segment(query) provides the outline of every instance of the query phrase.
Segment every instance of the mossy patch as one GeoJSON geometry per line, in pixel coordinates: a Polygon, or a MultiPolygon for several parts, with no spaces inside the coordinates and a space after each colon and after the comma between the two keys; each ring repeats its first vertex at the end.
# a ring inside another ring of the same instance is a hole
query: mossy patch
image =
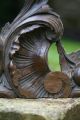
{"type": "Polygon", "coordinates": [[[80,105],[78,105],[69,110],[68,111],[66,114],[64,119],[62,120],[80,120],[80,105]]]}
{"type": "Polygon", "coordinates": [[[37,115],[29,114],[23,114],[23,115],[19,113],[11,112],[6,112],[2,111],[4,112],[0,112],[0,120],[45,120],[45,118],[41,116],[37,115]]]}

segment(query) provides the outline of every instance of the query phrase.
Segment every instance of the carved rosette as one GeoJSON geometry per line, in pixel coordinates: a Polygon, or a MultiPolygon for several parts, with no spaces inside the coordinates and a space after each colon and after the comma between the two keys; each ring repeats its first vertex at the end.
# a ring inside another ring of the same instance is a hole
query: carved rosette
{"type": "MultiPolygon", "coordinates": [[[[0,35],[0,43],[1,47],[2,47],[0,51],[1,53],[0,63],[1,63],[0,69],[1,81],[0,79],[1,85],[0,96],[9,97],[35,98],[46,98],[53,97],[51,98],[65,97],[69,97],[71,93],[72,88],[74,85],[71,86],[72,83],[71,78],[73,71],[73,67],[74,69],[77,65],[74,61],[73,54],[67,56],[60,42],[60,40],[63,34],[63,25],[60,19],[60,16],[54,12],[53,11],[48,5],[48,0],[26,0],[24,6],[19,14],[14,20],[11,24],[7,23],[2,30],[1,34],[0,35]],[[47,59],[48,51],[48,50],[50,46],[53,42],[56,42],[57,49],[60,56],[60,62],[62,71],[58,73],[53,72],[51,75],[50,72],[47,59]],[[68,72],[69,73],[71,74],[69,76],[68,72]],[[50,76],[48,78],[47,74],[48,75],[50,76]],[[50,85],[53,83],[53,86],[50,85]],[[51,89],[52,87],[52,91],[51,93],[51,89]],[[57,78],[56,76],[57,73],[57,78]]],[[[78,64],[80,64],[80,60],[77,54],[77,59],[79,59],[78,64]]],[[[80,57],[80,53],[79,51],[79,55],[80,57]]]]}

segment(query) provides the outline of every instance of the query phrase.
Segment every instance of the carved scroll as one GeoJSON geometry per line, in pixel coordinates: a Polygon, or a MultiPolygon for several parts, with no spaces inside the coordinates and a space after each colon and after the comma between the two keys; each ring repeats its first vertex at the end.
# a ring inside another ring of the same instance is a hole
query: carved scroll
{"type": "MultiPolygon", "coordinates": [[[[0,67],[0,76],[1,74],[0,83],[0,97],[9,97],[14,98],[12,97],[31,98],[49,98],[68,97],[72,94],[73,86],[75,85],[71,86],[72,82],[73,83],[71,79],[74,72],[75,67],[77,67],[77,64],[80,64],[80,60],[77,54],[76,53],[77,59],[73,58],[73,55],[75,56],[75,54],[68,55],[65,52],[60,42],[60,40],[63,34],[63,25],[61,21],[60,16],[54,12],[53,11],[49,6],[48,4],[48,0],[26,0],[26,1],[23,8],[19,14],[14,20],[11,24],[7,23],[2,30],[1,34],[0,35],[0,44],[1,48],[0,51],[1,55],[0,62],[1,66],[0,67]],[[56,43],[57,48],[60,56],[60,62],[62,71],[57,73],[56,72],[50,73],[51,72],[48,66],[48,62],[47,58],[48,50],[50,47],[52,43],[56,43]],[[51,82],[52,86],[49,87],[49,86],[51,82]],[[50,75],[49,77],[47,76],[50,75]]],[[[79,77],[80,79],[80,75],[79,73],[79,77]]],[[[80,51],[79,54],[80,56],[80,51]]]]}

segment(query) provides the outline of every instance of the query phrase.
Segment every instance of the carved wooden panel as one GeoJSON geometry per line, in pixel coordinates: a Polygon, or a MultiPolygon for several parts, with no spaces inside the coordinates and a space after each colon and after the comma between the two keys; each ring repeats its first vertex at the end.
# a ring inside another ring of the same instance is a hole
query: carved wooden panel
{"type": "MultiPolygon", "coordinates": [[[[73,53],[69,55],[66,54],[64,49],[60,41],[63,34],[63,25],[61,21],[60,16],[51,9],[48,4],[48,0],[26,0],[24,5],[21,11],[11,24],[7,23],[2,29],[0,36],[0,55],[1,53],[0,62],[0,77],[1,75],[0,82],[0,97],[5,97],[12,98],[16,97],[27,98],[49,98],[68,97],[74,97],[77,93],[75,89],[78,84],[80,87],[80,51],[73,53]],[[48,56],[48,51],[52,43],[56,43],[56,45],[60,58],[61,71],[57,72],[56,71],[52,72],[50,70],[48,65],[47,54],[48,56]]],[[[78,94],[80,95],[79,89],[80,89],[78,86],[78,94]]]]}

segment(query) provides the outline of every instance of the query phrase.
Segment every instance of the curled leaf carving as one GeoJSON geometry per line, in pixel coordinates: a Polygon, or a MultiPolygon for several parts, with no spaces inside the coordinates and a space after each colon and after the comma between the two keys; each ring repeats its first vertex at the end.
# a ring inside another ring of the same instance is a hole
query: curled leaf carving
{"type": "MultiPolygon", "coordinates": [[[[59,15],[52,10],[48,4],[48,0],[26,0],[24,5],[22,9],[18,15],[11,24],[7,23],[2,29],[2,31],[0,35],[0,43],[1,47],[2,47],[0,51],[1,53],[0,64],[1,62],[0,70],[0,74],[3,80],[1,82],[1,87],[3,88],[3,92],[0,92],[0,97],[4,92],[5,94],[4,96],[14,97],[31,98],[48,98],[69,97],[72,89],[74,85],[70,86],[72,83],[75,84],[75,83],[71,81],[74,69],[77,65],[76,63],[80,64],[80,61],[78,57],[77,57],[76,61],[73,56],[76,53],[73,53],[69,55],[66,54],[64,49],[61,44],[60,40],[63,34],[63,25],[59,15]],[[49,86],[45,87],[45,82],[44,82],[47,75],[51,72],[48,65],[47,54],[48,56],[48,51],[52,43],[56,43],[57,48],[60,58],[61,70],[62,71],[58,73],[59,77],[56,78],[56,83],[55,80],[55,73],[53,73],[54,82],[57,88],[55,90],[55,86],[53,85],[54,88],[52,90],[56,92],[53,92],[49,91],[45,88],[49,88],[49,86]],[[61,86],[58,86],[58,83],[61,83],[61,86]],[[5,76],[5,80],[4,78],[3,76],[5,76]]],[[[77,51],[76,56],[78,56],[78,52],[77,51]]]]}

